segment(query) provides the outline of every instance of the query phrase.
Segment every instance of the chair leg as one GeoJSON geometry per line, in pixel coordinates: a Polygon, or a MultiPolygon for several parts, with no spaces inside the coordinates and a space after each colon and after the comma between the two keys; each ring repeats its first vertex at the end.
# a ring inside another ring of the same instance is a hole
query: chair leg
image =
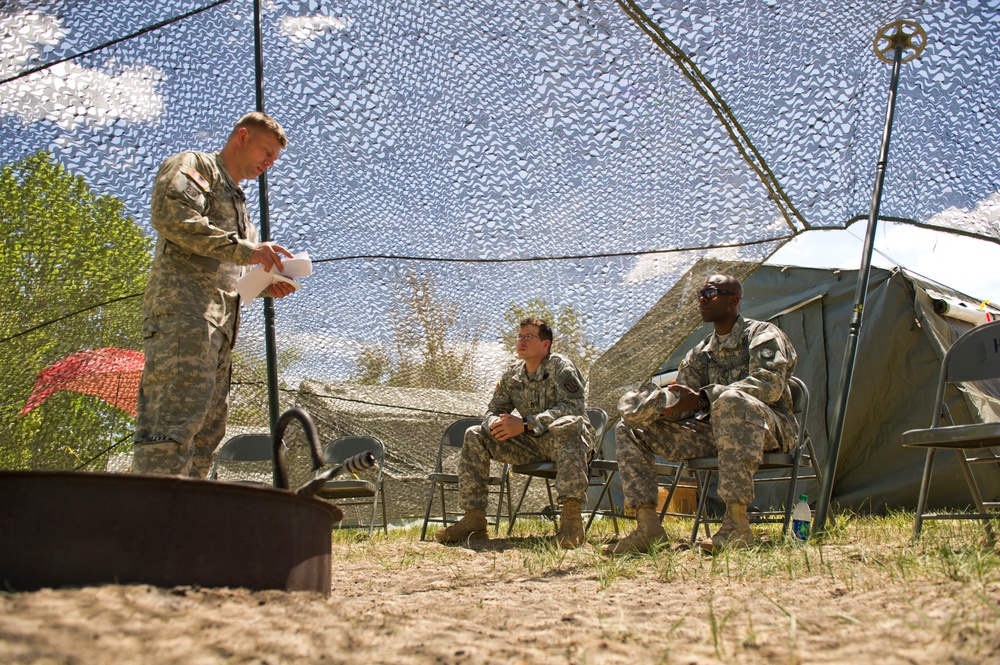
{"type": "Polygon", "coordinates": [[[789,487],[786,498],[783,521],[782,538],[787,538],[789,528],[793,509],[793,503],[795,496],[795,492],[798,479],[799,465],[801,458],[801,447],[793,457],[792,466],[789,481],[789,487]]]}
{"type": "Polygon", "coordinates": [[[557,520],[555,516],[557,514],[558,510],[555,502],[553,496],[552,492],[551,483],[547,477],[545,480],[546,487],[549,503],[550,510],[553,515],[553,521],[557,520]]]}
{"type": "Polygon", "coordinates": [[[526,481],[519,500],[516,507],[513,511],[510,518],[507,535],[510,537],[518,514],[519,514],[525,497],[531,482],[532,478],[531,476],[527,476],[526,481]]]}
{"type": "Polygon", "coordinates": [[[439,489],[441,501],[442,515],[442,525],[447,528],[448,525],[446,503],[445,493],[446,491],[445,487],[445,483],[441,482],[443,483],[439,483],[439,489]]]}
{"type": "Polygon", "coordinates": [[[430,481],[430,488],[426,511],[420,537],[420,542],[425,540],[428,523],[434,497],[435,481],[430,481]]]}
{"type": "MultiPolygon", "coordinates": [[[[970,465],[968,464],[967,457],[965,450],[956,450],[963,473],[979,514],[987,515],[981,492],[973,475],[970,465]]],[[[995,538],[990,519],[984,520],[988,540],[991,544],[995,543],[995,538]]]]}
{"type": "MultiPolygon", "coordinates": [[[[698,495],[699,498],[692,532],[691,543],[697,542],[697,537],[698,527],[704,519],[704,512],[706,508],[708,491],[712,475],[712,471],[707,471],[703,480],[701,472],[696,472],[695,476],[698,495]]],[[[705,522],[706,537],[712,537],[707,522],[705,522]]]]}
{"type": "Polygon", "coordinates": [[[676,469],[673,480],[670,486],[664,505],[659,514],[659,519],[661,523],[669,509],[670,504],[678,486],[680,481],[681,474],[685,466],[685,462],[681,461],[676,469]]]}
{"type": "Polygon", "coordinates": [[[368,534],[369,540],[372,536],[374,531],[375,521],[376,513],[377,515],[378,497],[379,493],[377,488],[372,499],[372,509],[370,519],[369,530],[368,534]]]}
{"type": "Polygon", "coordinates": [[[383,522],[383,530],[386,536],[388,535],[387,522],[386,502],[385,497],[384,486],[384,482],[380,483],[379,492],[381,495],[381,502],[383,522]]]}
{"type": "MultiPolygon", "coordinates": [[[[822,469],[815,452],[814,446],[810,437],[806,437],[805,443],[807,448],[813,473],[816,477],[816,481],[821,487],[822,483],[822,469]]],[[[831,520],[832,518],[832,512],[831,514],[831,520]]]]}
{"type": "Polygon", "coordinates": [[[913,540],[917,540],[920,534],[929,491],[929,487],[933,466],[933,462],[936,451],[934,448],[928,448],[925,463],[917,505],[913,533],[913,540]]]}
{"type": "MultiPolygon", "coordinates": [[[[609,471],[597,500],[585,526],[585,531],[589,531],[590,528],[595,516],[603,502],[604,498],[608,495],[611,483],[615,473],[614,471],[609,471]]],[[[613,501],[609,498],[609,507],[613,516],[614,510],[613,501]]]]}
{"type": "Polygon", "coordinates": [[[504,483],[507,473],[507,464],[505,464],[501,473],[500,481],[498,491],[498,499],[494,534],[496,537],[499,533],[501,515],[504,497],[504,483]]]}

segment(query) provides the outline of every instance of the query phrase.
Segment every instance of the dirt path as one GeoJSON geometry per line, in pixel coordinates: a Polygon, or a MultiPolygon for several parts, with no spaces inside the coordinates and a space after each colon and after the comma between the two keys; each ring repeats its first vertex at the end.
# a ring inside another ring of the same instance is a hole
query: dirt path
{"type": "MultiPolygon", "coordinates": [[[[818,563],[807,573],[771,571],[764,580],[744,580],[753,562],[730,561],[730,568],[687,551],[613,564],[601,560],[590,547],[561,557],[545,548],[499,541],[475,550],[392,540],[372,543],[334,543],[332,595],[241,590],[110,586],[4,595],[0,600],[0,662],[7,663],[508,663],[985,663],[1000,663],[1000,581],[952,581],[933,575],[907,580],[908,575],[879,570],[879,562],[858,561],[856,578],[818,563]]],[[[849,550],[829,550],[826,559],[851,556],[849,550]]]]}

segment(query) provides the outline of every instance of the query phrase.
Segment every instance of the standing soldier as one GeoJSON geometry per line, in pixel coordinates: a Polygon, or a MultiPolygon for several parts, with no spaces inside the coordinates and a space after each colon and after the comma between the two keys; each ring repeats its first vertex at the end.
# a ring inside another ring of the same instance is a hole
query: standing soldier
{"type": "Polygon", "coordinates": [[[636,509],[638,528],[618,543],[603,548],[606,555],[645,551],[666,538],[655,505],[657,493],[655,454],[673,462],[717,454],[719,461],[718,497],[727,505],[722,525],[713,537],[700,542],[702,549],[714,553],[727,546],[748,547],[754,542],[746,510],[753,497],[753,477],[765,451],[791,449],[797,428],[788,382],[796,366],[796,353],[784,333],[773,324],[743,318],[739,312],[744,289],[735,277],[716,275],[709,278],[698,293],[699,311],[704,322],[713,323],[714,333],[689,352],[679,367],[675,385],[667,386],[676,403],[668,407],[668,394],[650,384],[623,397],[618,406],[623,419],[616,428],[617,453],[626,506],[636,509]]]}
{"type": "Polygon", "coordinates": [[[567,357],[549,353],[553,337],[551,327],[539,318],[528,318],[521,322],[517,342],[518,361],[510,365],[499,380],[482,425],[467,429],[461,452],[459,466],[459,493],[464,515],[459,522],[436,533],[435,538],[442,543],[461,542],[473,537],[487,538],[487,484],[491,459],[518,465],[552,460],[556,465],[555,488],[562,506],[559,529],[553,541],[556,546],[567,549],[577,548],[585,541],[581,513],[588,485],[588,460],[595,447],[595,433],[585,411],[585,383],[580,372],[567,357]]]}
{"type": "MultiPolygon", "coordinates": [[[[278,244],[260,242],[257,230],[250,221],[240,181],[257,177],[272,166],[288,139],[278,122],[258,111],[239,119],[221,151],[215,153],[185,152],[169,157],[161,166],[152,189],[151,222],[158,234],[153,264],[143,302],[143,328],[145,363],[139,391],[133,472],[206,478],[214,451],[225,433],[231,370],[231,350],[237,337],[239,300],[235,282],[248,264],[282,268],[281,257],[292,254],[278,244]]],[[[268,288],[268,296],[280,298],[294,291],[290,285],[277,282],[268,288]]]]}

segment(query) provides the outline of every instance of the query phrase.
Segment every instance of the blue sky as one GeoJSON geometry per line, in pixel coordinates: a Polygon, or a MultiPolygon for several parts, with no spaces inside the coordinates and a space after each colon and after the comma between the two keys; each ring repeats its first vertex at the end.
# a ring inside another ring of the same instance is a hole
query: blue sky
{"type": "MultiPolygon", "coordinates": [[[[873,265],[883,267],[901,266],[981,300],[1000,305],[1000,245],[991,242],[899,224],[881,224],[877,227],[873,265]]],[[[769,264],[852,269],[860,268],[866,229],[865,222],[859,222],[844,230],[807,231],[783,247],[770,258],[769,264]]]]}
{"type": "MultiPolygon", "coordinates": [[[[614,343],[704,251],[629,256],[629,252],[682,247],[702,247],[783,237],[791,226],[687,77],[612,5],[560,3],[455,3],[454,11],[428,10],[424,3],[400,3],[387,13],[366,0],[330,4],[283,0],[265,4],[267,110],[283,121],[293,140],[269,178],[272,238],[323,262],[298,295],[280,304],[278,328],[286,343],[316,349],[326,367],[349,372],[357,345],[385,340],[398,276],[411,267],[436,272],[442,294],[461,303],[463,320],[493,340],[508,302],[538,297],[592,314],[588,324],[601,348],[614,343]],[[478,260],[521,259],[522,263],[459,264],[375,259],[386,255],[478,260]],[[533,263],[532,256],[598,257],[533,263]]],[[[742,13],[718,21],[718,9],[656,2],[655,19],[699,65],[745,128],[802,218],[792,225],[834,226],[867,209],[883,114],[888,69],[871,54],[872,28],[897,8],[869,2],[862,13],[835,6],[817,12],[777,11],[767,3],[742,3],[742,13]],[[838,25],[838,46],[817,62],[813,42],[796,37],[838,25]]],[[[251,2],[239,0],[0,86],[0,134],[4,164],[44,148],[98,191],[115,195],[148,231],[148,192],[158,163],[174,150],[219,148],[233,119],[252,106],[251,2]]],[[[1000,16],[990,7],[948,0],[915,8],[935,41],[903,77],[882,214],[1000,236],[995,72],[981,66],[1000,45],[1000,16]]],[[[0,11],[0,78],[195,8],[191,0],[127,1],[118,4],[82,3],[56,17],[39,10],[0,11]]],[[[979,298],[1000,301],[996,244],[883,224],[878,234],[876,265],[900,265],[979,298]]],[[[865,224],[845,231],[807,231],[776,254],[773,263],[858,269],[865,224]]],[[[721,258],[759,260],[772,247],[752,244],[739,250],[710,250],[721,258]]],[[[252,205],[257,186],[247,184],[252,205]]]]}

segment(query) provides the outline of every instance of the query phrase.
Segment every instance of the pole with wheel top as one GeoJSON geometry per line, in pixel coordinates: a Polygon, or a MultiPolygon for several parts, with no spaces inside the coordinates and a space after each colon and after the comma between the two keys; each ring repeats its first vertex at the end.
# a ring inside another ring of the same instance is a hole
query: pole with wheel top
{"type": "Polygon", "coordinates": [[[822,476],[822,482],[811,531],[818,536],[825,529],[843,431],[847,404],[850,391],[870,274],[871,262],[887,162],[901,65],[918,58],[926,46],[927,36],[923,28],[914,21],[898,20],[879,29],[874,40],[874,51],[879,60],[893,65],[883,136],[878,160],[861,265],[859,272],[852,318],[850,323],[841,379],[834,412],[833,427],[830,434],[827,458],[822,476]]]}

